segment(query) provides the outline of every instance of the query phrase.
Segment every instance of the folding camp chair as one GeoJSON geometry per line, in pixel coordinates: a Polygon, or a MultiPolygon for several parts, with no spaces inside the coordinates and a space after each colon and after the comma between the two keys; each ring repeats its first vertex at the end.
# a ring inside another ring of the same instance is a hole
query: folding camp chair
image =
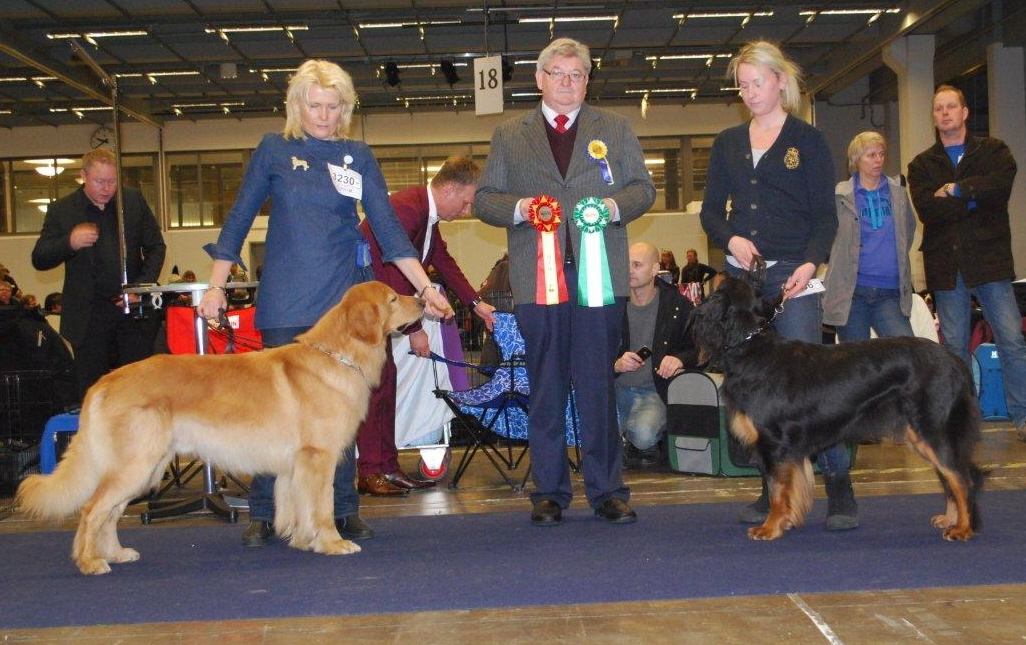
{"type": "MultiPolygon", "coordinates": [[[[523,489],[530,471],[526,472],[521,480],[515,481],[506,472],[518,468],[527,452],[526,446],[530,392],[525,363],[525,345],[513,313],[495,312],[494,337],[501,353],[498,366],[485,366],[453,362],[432,353],[433,360],[475,369],[492,377],[486,383],[468,390],[454,391],[436,388],[433,394],[445,402],[468,433],[471,443],[462,456],[452,475],[449,487],[456,488],[461,478],[478,452],[482,452],[509,486],[517,492],[523,489]]],[[[578,450],[579,422],[571,391],[566,408],[566,443],[578,450]]],[[[570,463],[575,472],[580,458],[578,453],[570,463]]]]}

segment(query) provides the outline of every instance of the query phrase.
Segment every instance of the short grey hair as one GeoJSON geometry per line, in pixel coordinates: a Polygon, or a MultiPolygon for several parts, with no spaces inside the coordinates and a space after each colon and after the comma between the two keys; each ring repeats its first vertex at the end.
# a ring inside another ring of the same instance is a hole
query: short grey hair
{"type": "Polygon", "coordinates": [[[589,47],[579,41],[569,38],[559,38],[554,40],[540,52],[536,67],[538,71],[544,70],[554,56],[568,57],[578,57],[582,62],[585,68],[585,73],[590,75],[592,64],[589,47]]]}

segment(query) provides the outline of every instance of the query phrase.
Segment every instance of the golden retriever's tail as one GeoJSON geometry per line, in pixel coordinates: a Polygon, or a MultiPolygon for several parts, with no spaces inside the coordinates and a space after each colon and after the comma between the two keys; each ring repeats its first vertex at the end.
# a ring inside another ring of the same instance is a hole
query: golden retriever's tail
{"type": "Polygon", "coordinates": [[[93,494],[107,466],[94,456],[91,446],[91,434],[88,429],[88,414],[84,407],[79,424],[79,429],[53,473],[49,475],[33,474],[23,480],[16,493],[15,505],[31,518],[45,520],[58,520],[78,511],[93,494]]]}

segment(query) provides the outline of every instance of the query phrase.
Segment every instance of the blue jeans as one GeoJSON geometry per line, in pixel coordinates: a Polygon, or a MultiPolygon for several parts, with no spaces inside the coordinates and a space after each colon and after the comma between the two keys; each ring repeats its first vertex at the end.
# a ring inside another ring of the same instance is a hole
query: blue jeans
{"type": "Polygon", "coordinates": [[[615,386],[616,404],[620,427],[626,438],[638,450],[647,450],[655,446],[662,437],[666,424],[666,407],[653,386],[643,387],[622,386],[618,384],[615,386]]]}
{"type": "MultiPolygon", "coordinates": [[[[821,295],[813,294],[787,300],[783,304],[783,311],[777,314],[772,323],[773,328],[784,338],[819,344],[822,344],[822,318],[821,295]]],[[[816,463],[824,474],[839,475],[847,474],[850,467],[847,449],[842,442],[820,452],[816,463]]],[[[779,261],[766,270],[765,283],[761,290],[761,296],[768,299],[779,293],[787,280],[801,263],[779,261]]],[[[727,263],[726,268],[729,275],[740,277],[744,272],[727,263]]]]}
{"type": "Polygon", "coordinates": [[[861,286],[856,285],[846,325],[836,325],[837,338],[842,342],[870,339],[870,328],[874,329],[878,337],[887,337],[914,336],[908,316],[903,315],[900,308],[900,290],[861,286]]]}
{"type": "Polygon", "coordinates": [[[993,331],[1001,368],[1009,414],[1017,425],[1026,421],[1026,345],[1022,333],[1022,317],[1017,305],[1010,280],[1003,280],[984,283],[971,288],[967,287],[959,273],[954,290],[934,290],[934,300],[945,344],[969,365],[968,348],[970,329],[970,296],[974,295],[982,308],[983,315],[993,331]]]}
{"type": "MultiPolygon", "coordinates": [[[[335,470],[334,483],[334,518],[339,518],[358,513],[359,497],[354,486],[355,474],[355,460],[354,447],[350,446],[344,452],[335,470]]],[[[272,475],[258,474],[253,476],[250,488],[249,501],[250,521],[274,522],[274,501],[273,494],[276,477],[272,475]]],[[[292,343],[295,336],[309,329],[309,327],[294,327],[290,328],[275,328],[261,330],[263,345],[266,349],[292,343]]]]}

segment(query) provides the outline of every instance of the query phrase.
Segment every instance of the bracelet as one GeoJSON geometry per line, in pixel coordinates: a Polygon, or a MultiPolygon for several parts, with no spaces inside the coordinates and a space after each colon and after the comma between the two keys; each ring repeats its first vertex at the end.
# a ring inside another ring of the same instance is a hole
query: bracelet
{"type": "Polygon", "coordinates": [[[226,291],[224,287],[220,286],[209,286],[206,291],[216,290],[220,290],[221,292],[226,293],[226,291]]]}
{"type": "Polygon", "coordinates": [[[431,288],[431,284],[429,284],[424,287],[417,293],[417,297],[421,299],[423,299],[424,295],[429,288],[431,288]]]}

